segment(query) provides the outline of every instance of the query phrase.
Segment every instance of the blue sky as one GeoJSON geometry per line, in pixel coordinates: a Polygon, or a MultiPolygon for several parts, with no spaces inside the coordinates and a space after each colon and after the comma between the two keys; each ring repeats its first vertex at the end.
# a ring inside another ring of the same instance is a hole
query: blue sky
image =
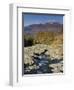
{"type": "Polygon", "coordinates": [[[63,25],[63,15],[51,15],[37,14],[24,14],[24,26],[26,26],[34,24],[39,24],[39,23],[43,24],[48,22],[52,22],[50,23],[55,22],[62,23],[63,25]]]}

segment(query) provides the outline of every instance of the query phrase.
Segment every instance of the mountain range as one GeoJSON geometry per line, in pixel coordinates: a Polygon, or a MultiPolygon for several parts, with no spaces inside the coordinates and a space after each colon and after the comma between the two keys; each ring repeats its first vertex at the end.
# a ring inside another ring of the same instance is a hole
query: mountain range
{"type": "Polygon", "coordinates": [[[24,32],[28,34],[34,34],[38,32],[45,32],[43,31],[48,32],[63,32],[63,24],[58,23],[56,22],[52,23],[48,22],[49,23],[41,24],[34,24],[27,26],[24,27],[24,32]]]}

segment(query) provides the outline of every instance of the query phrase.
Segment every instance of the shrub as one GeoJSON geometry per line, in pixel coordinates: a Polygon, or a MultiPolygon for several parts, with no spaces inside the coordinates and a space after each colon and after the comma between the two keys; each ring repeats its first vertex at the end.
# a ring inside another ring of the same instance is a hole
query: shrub
{"type": "Polygon", "coordinates": [[[30,46],[34,45],[33,44],[33,37],[30,35],[24,35],[24,45],[25,47],[30,46]]]}

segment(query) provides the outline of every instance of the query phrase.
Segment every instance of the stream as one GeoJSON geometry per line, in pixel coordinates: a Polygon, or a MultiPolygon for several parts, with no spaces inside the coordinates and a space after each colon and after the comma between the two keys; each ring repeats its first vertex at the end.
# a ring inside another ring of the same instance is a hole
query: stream
{"type": "Polygon", "coordinates": [[[48,55],[45,55],[46,50],[45,52],[44,50],[44,52],[40,54],[34,53],[34,55],[32,57],[34,62],[34,66],[35,64],[38,68],[30,70],[26,70],[28,66],[29,65],[25,66],[24,70],[24,74],[37,74],[48,73],[52,73],[52,69],[53,68],[49,67],[50,61],[49,63],[50,60],[48,59],[50,59],[48,55]]]}

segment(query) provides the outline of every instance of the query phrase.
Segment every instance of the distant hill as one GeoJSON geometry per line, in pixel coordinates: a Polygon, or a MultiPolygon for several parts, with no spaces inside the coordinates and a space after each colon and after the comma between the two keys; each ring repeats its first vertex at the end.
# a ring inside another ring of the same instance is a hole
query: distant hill
{"type": "Polygon", "coordinates": [[[49,23],[41,24],[34,24],[24,27],[24,32],[28,34],[32,34],[36,33],[40,31],[41,32],[45,31],[48,32],[63,32],[63,24],[57,23],[58,22],[53,23],[47,22],[49,23]]]}

